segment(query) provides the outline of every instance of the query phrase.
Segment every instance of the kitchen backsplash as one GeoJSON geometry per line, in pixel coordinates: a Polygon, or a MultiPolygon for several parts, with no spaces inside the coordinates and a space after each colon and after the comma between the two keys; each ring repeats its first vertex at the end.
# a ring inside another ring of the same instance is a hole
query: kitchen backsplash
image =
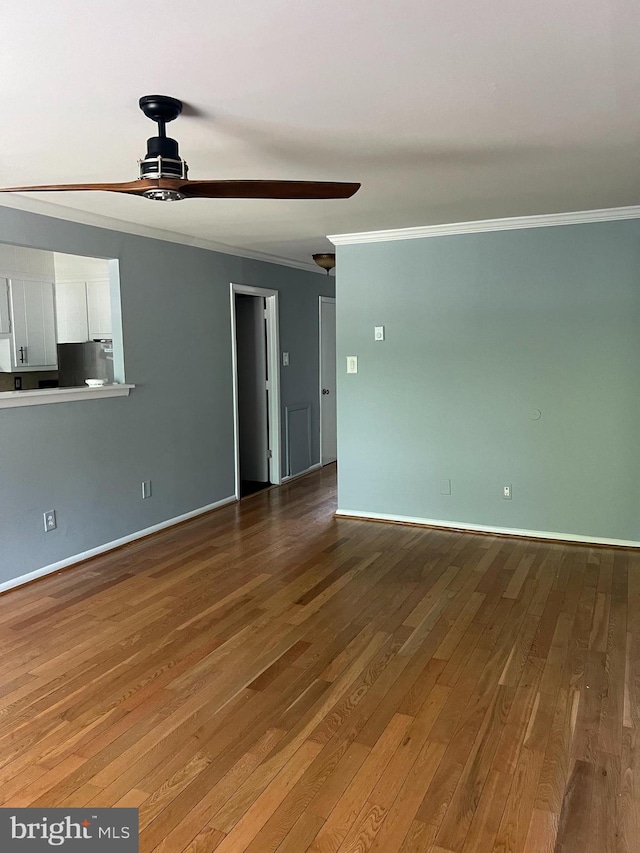
{"type": "Polygon", "coordinates": [[[14,377],[18,376],[22,378],[22,390],[27,390],[38,389],[40,380],[53,380],[57,379],[57,371],[42,371],[40,372],[28,372],[12,373],[0,372],[0,392],[5,391],[14,391],[14,377]]]}

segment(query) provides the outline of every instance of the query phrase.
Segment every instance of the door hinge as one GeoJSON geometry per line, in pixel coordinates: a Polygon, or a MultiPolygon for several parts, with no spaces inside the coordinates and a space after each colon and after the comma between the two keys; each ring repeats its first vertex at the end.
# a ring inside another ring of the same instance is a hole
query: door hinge
{"type": "Polygon", "coordinates": [[[263,315],[265,320],[266,320],[268,316],[266,307],[264,310],[263,315]]]}
{"type": "Polygon", "coordinates": [[[272,453],[271,449],[268,449],[267,452],[267,459],[272,459],[272,453]]]}
{"type": "Polygon", "coordinates": [[[265,388],[268,392],[270,389],[269,382],[268,378],[266,381],[265,379],[265,388]]]}

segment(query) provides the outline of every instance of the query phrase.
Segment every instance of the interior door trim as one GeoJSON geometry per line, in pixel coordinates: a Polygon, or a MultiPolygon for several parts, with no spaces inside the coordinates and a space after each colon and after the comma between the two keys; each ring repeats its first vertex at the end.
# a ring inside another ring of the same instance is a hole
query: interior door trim
{"type": "Polygon", "coordinates": [[[235,297],[237,293],[264,298],[266,307],[267,354],[267,370],[269,378],[268,416],[269,430],[269,447],[271,454],[269,461],[269,472],[270,482],[276,486],[282,483],[281,440],[279,338],[279,294],[277,290],[232,283],[230,285],[230,304],[231,316],[234,440],[235,494],[236,500],[240,500],[240,484],[239,420],[238,405],[237,360],[236,329],[236,314],[235,297]]]}
{"type": "Polygon", "coordinates": [[[336,297],[319,296],[319,364],[318,362],[319,369],[318,379],[319,383],[318,389],[319,409],[319,425],[320,423],[319,436],[320,443],[319,448],[319,457],[321,467],[324,463],[323,460],[322,423],[323,419],[322,414],[322,393],[323,387],[322,378],[323,380],[322,371],[322,307],[323,303],[336,304],[336,297]]]}

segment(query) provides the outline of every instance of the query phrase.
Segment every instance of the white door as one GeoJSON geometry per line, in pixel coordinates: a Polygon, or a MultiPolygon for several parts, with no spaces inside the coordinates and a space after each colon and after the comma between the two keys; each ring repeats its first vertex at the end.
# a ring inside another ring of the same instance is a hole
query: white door
{"type": "Polygon", "coordinates": [[[326,465],[336,460],[337,456],[336,387],[336,312],[335,299],[327,297],[320,297],[320,397],[321,419],[321,464],[326,465]]]}

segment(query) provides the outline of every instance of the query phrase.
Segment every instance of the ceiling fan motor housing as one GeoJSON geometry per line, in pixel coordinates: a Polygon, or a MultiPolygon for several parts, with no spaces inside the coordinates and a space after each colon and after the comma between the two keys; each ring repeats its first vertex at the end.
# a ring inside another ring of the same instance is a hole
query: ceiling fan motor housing
{"type": "MultiPolygon", "coordinates": [[[[166,137],[152,137],[147,142],[147,153],[145,158],[139,161],[141,179],[151,179],[170,178],[187,179],[188,167],[186,163],[179,155],[177,141],[166,137]]],[[[143,193],[145,197],[153,200],[166,201],[182,200],[185,196],[176,190],[160,189],[150,189],[143,193]]]]}
{"type": "Polygon", "coordinates": [[[145,158],[140,161],[140,178],[186,178],[188,170],[187,164],[179,155],[178,144],[174,139],[158,136],[147,139],[147,152],[145,158]]]}
{"type": "MultiPolygon", "coordinates": [[[[177,141],[166,136],[165,124],[178,116],[182,110],[182,102],[168,96],[150,95],[141,98],[139,104],[146,116],[158,124],[158,135],[147,139],[147,150],[145,158],[139,161],[140,171],[140,179],[155,179],[168,178],[187,179],[188,167],[185,161],[180,157],[177,141]]],[[[144,193],[145,197],[155,200],[179,200],[185,197],[179,191],[162,189],[151,189],[144,193]]]]}

